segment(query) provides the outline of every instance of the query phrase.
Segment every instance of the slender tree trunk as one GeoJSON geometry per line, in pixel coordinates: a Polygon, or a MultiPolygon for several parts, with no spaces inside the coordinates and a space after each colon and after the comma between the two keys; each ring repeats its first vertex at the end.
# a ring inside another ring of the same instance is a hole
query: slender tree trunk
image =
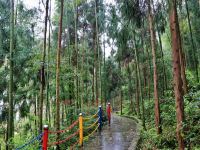
{"type": "MultiPolygon", "coordinates": [[[[122,116],[123,112],[123,98],[122,85],[122,72],[121,67],[121,63],[119,60],[119,64],[120,76],[121,76],[120,81],[120,113],[122,116]]],[[[113,102],[113,104],[114,104],[114,103],[113,102]]]]}
{"type": "MultiPolygon", "coordinates": [[[[34,110],[34,114],[36,118],[37,115],[37,100],[38,102],[37,98],[37,94],[35,97],[34,110]]],[[[35,118],[34,122],[35,120],[35,134],[37,134],[38,128],[37,123],[37,119],[35,118]]]]}
{"type": "Polygon", "coordinates": [[[98,68],[99,68],[98,64],[99,60],[98,61],[99,57],[99,47],[98,42],[99,44],[98,39],[99,41],[98,36],[98,22],[97,13],[97,9],[98,5],[97,0],[95,0],[95,31],[96,29],[95,34],[96,38],[95,39],[95,76],[96,80],[95,78],[96,84],[96,105],[97,107],[99,103],[98,98],[99,100],[99,93],[98,89],[99,91],[98,87],[99,89],[98,78],[98,68]]]}
{"type": "Polygon", "coordinates": [[[131,90],[132,81],[130,67],[130,63],[128,63],[127,70],[128,74],[128,78],[130,82],[128,82],[128,93],[130,105],[129,109],[131,113],[133,112],[133,108],[132,97],[132,88],[131,90]]]}
{"type": "Polygon", "coordinates": [[[47,119],[50,124],[50,116],[49,118],[50,114],[50,110],[49,99],[49,76],[50,78],[49,73],[49,66],[50,56],[51,40],[51,29],[50,31],[51,27],[51,0],[49,2],[49,18],[48,16],[49,28],[48,26],[49,31],[47,32],[49,32],[48,37],[48,43],[47,58],[47,70],[46,85],[46,121],[47,119]]]}
{"type": "Polygon", "coordinates": [[[197,58],[195,45],[194,42],[192,28],[190,18],[188,6],[188,0],[185,0],[185,4],[187,15],[188,24],[190,33],[191,42],[192,46],[192,50],[194,63],[195,70],[196,76],[196,81],[199,82],[198,64],[199,63],[197,58]]]}
{"type": "Polygon", "coordinates": [[[177,29],[178,39],[179,53],[180,60],[181,70],[181,76],[183,84],[182,86],[183,86],[184,93],[185,95],[188,91],[187,85],[187,81],[185,71],[186,64],[185,59],[185,55],[183,51],[182,44],[181,34],[179,26],[179,25],[178,23],[177,29]]]}
{"type": "MultiPolygon", "coordinates": [[[[142,46],[144,43],[146,50],[147,54],[147,58],[148,70],[148,76],[147,74],[148,80],[148,97],[150,103],[151,95],[151,74],[152,70],[151,65],[151,60],[148,47],[149,47],[147,43],[148,42],[143,40],[145,39],[144,36],[144,32],[142,35],[142,39],[141,37],[142,41],[142,46]]],[[[144,23],[144,19],[143,22],[143,28],[145,28],[144,23]]],[[[150,111],[148,111],[148,112],[150,116],[150,111]]],[[[150,28],[149,31],[150,33],[150,28]]],[[[144,50],[144,47],[143,48],[144,50]]]]}
{"type": "MultiPolygon", "coordinates": [[[[37,97],[37,93],[34,98],[34,94],[33,97],[34,99],[35,97],[34,106],[34,113],[35,117],[38,116],[38,106],[37,102],[38,104],[37,100],[38,102],[37,97]]],[[[32,50],[33,48],[33,47],[35,43],[34,44],[35,40],[35,33],[34,26],[33,23],[31,27],[33,39],[32,42],[32,50]]],[[[38,124],[36,117],[34,120],[34,126],[35,124],[34,129],[36,135],[38,130],[38,126],[37,122],[38,124]]]]}
{"type": "MultiPolygon", "coordinates": [[[[182,44],[180,37],[179,38],[179,43],[181,44],[177,44],[180,46],[179,51],[180,60],[181,68],[181,76],[183,84],[183,89],[185,95],[188,91],[187,85],[187,81],[185,72],[186,64],[185,59],[185,55],[182,49],[182,45],[181,42],[182,44]]],[[[180,31],[179,34],[177,35],[180,35],[180,31]]]]}
{"type": "MultiPolygon", "coordinates": [[[[86,69],[86,80],[87,78],[86,83],[86,91],[85,89],[86,93],[87,103],[89,107],[89,99],[88,92],[89,94],[88,89],[88,69],[86,69]]],[[[89,64],[88,61],[88,57],[86,57],[86,66],[90,65],[89,64]]],[[[87,48],[86,50],[86,55],[87,53],[87,48]]]]}
{"type": "Polygon", "coordinates": [[[160,109],[158,93],[158,78],[157,73],[156,56],[156,37],[154,27],[153,21],[153,17],[151,5],[151,1],[149,0],[148,1],[148,7],[149,15],[148,15],[150,31],[151,35],[151,39],[152,53],[153,59],[154,75],[154,91],[155,107],[155,121],[157,132],[159,135],[162,132],[161,125],[160,113],[160,109]]]}
{"type": "MultiPolygon", "coordinates": [[[[73,93],[74,89],[73,84],[74,86],[74,78],[72,77],[70,77],[68,82],[69,94],[69,101],[70,101],[69,103],[70,107],[74,107],[72,105],[73,94],[74,95],[73,93]]],[[[70,36],[69,32],[70,30],[69,23],[67,23],[67,28],[68,32],[67,36],[68,34],[67,48],[69,57],[67,58],[69,58],[68,61],[68,67],[72,67],[71,58],[72,57],[70,49],[70,42],[71,44],[70,40],[70,36]]],[[[73,120],[73,110],[70,109],[68,112],[70,115],[70,124],[72,124],[73,120]]],[[[67,20],[69,17],[68,12],[66,12],[67,14],[67,20]]],[[[68,3],[67,1],[67,6],[66,6],[67,8],[65,9],[68,9],[68,3]]],[[[72,70],[70,68],[70,74],[72,70]]],[[[67,22],[69,22],[68,19],[67,22]]]]}
{"type": "Polygon", "coordinates": [[[105,45],[105,37],[104,35],[103,46],[103,52],[104,50],[103,55],[103,71],[104,69],[103,73],[104,71],[103,76],[103,91],[104,105],[106,109],[106,102],[107,104],[106,97],[106,80],[105,71],[106,73],[105,64],[105,58],[106,60],[105,55],[105,48],[106,50],[105,45]]]}
{"type": "Polygon", "coordinates": [[[42,128],[43,122],[43,103],[44,97],[45,81],[45,65],[46,49],[46,41],[47,27],[48,11],[49,0],[46,0],[46,8],[45,13],[46,11],[45,17],[45,21],[44,34],[43,49],[43,54],[41,67],[40,76],[41,83],[40,88],[40,111],[39,128],[41,132],[43,128],[43,126],[42,128]]]}
{"type": "MultiPolygon", "coordinates": [[[[13,77],[14,61],[14,31],[15,33],[14,28],[14,0],[11,0],[10,3],[11,6],[9,7],[11,8],[10,11],[10,59],[9,64],[10,62],[9,80],[9,106],[8,123],[8,138],[6,138],[12,142],[12,138],[14,137],[14,110],[13,93],[13,77]]],[[[12,147],[10,144],[7,148],[10,150],[12,149],[12,147]]]]}
{"type": "Polygon", "coordinates": [[[75,71],[76,77],[76,107],[78,110],[79,104],[79,85],[78,70],[78,59],[79,55],[78,52],[79,54],[78,49],[78,36],[77,31],[78,17],[78,11],[77,0],[75,0],[75,17],[74,15],[75,19],[74,17],[75,21],[75,44],[76,58],[76,71],[75,69],[76,73],[75,71]]]}
{"type": "Polygon", "coordinates": [[[82,77],[81,82],[81,91],[82,89],[81,94],[81,110],[84,111],[82,110],[83,108],[84,99],[83,94],[85,93],[84,90],[84,83],[83,76],[85,72],[84,73],[84,68],[85,56],[86,51],[85,53],[86,50],[85,45],[86,44],[85,41],[85,31],[83,26],[83,43],[82,58],[81,73],[81,79],[82,77]]]}
{"type": "Polygon", "coordinates": [[[184,105],[183,94],[181,74],[181,69],[180,54],[179,50],[181,46],[180,45],[179,38],[180,38],[178,26],[179,26],[177,12],[176,4],[176,0],[172,0],[170,3],[170,11],[169,15],[170,21],[170,26],[172,45],[172,50],[173,68],[173,72],[174,88],[176,103],[176,113],[177,123],[177,127],[176,131],[179,148],[179,150],[184,150],[184,139],[181,133],[182,131],[182,127],[183,127],[182,123],[184,119],[184,105]]]}
{"type": "Polygon", "coordinates": [[[16,2],[15,7],[16,5],[15,14],[14,21],[14,25],[17,25],[17,21],[18,11],[17,7],[18,5],[18,0],[16,0],[16,2]]]}
{"type": "MultiPolygon", "coordinates": [[[[3,52],[3,34],[2,29],[3,31],[3,26],[1,22],[0,24],[0,51],[3,52]]],[[[0,68],[2,66],[3,62],[3,61],[0,60],[0,68]]]]}
{"type": "Polygon", "coordinates": [[[64,104],[62,102],[61,109],[62,110],[61,117],[61,124],[63,127],[64,123],[64,119],[65,113],[64,108],[64,104]]]}
{"type": "MultiPolygon", "coordinates": [[[[60,57],[62,56],[60,56],[62,45],[61,46],[62,36],[62,28],[63,14],[64,0],[59,1],[61,2],[60,17],[59,22],[59,26],[58,41],[57,56],[57,60],[56,75],[56,130],[60,130],[60,60],[61,62],[60,57]]],[[[59,139],[60,134],[58,132],[57,137],[57,142],[59,139]]],[[[57,150],[60,150],[59,145],[57,145],[57,150]]]]}
{"type": "MultiPolygon", "coordinates": [[[[163,78],[162,83],[163,81],[162,86],[162,94],[164,97],[165,91],[167,88],[167,82],[166,69],[165,65],[164,56],[162,44],[161,34],[158,27],[158,23],[155,23],[156,25],[158,36],[159,43],[161,54],[162,63],[163,75],[162,76],[163,78]]],[[[153,11],[154,9],[154,4],[153,6],[153,11]]]]}
{"type": "Polygon", "coordinates": [[[97,85],[97,80],[96,82],[97,78],[96,75],[97,77],[96,69],[97,59],[96,44],[96,22],[93,26],[93,43],[94,53],[92,54],[94,54],[93,69],[93,88],[92,86],[93,90],[92,88],[93,92],[93,101],[95,104],[95,97],[96,95],[96,106],[98,106],[97,101],[97,96],[96,94],[95,96],[95,91],[97,95],[97,93],[97,92],[95,88],[97,85]]]}
{"type": "Polygon", "coordinates": [[[160,48],[161,54],[162,63],[163,75],[163,86],[162,84],[163,90],[163,97],[164,95],[164,91],[167,90],[168,86],[167,88],[167,80],[166,69],[164,57],[163,49],[161,36],[159,30],[158,32],[158,36],[160,48]]]}
{"type": "Polygon", "coordinates": [[[100,96],[100,104],[103,108],[102,103],[103,105],[102,92],[102,62],[101,64],[102,60],[102,57],[101,57],[99,52],[99,83],[100,93],[99,98],[100,96]]]}
{"type": "MultiPolygon", "coordinates": [[[[120,113],[122,116],[123,112],[123,94],[122,87],[119,88],[121,88],[120,91],[120,113]]],[[[113,104],[114,106],[114,103],[113,104]]]]}
{"type": "MultiPolygon", "coordinates": [[[[95,102],[95,61],[93,61],[93,68],[92,81],[92,104],[96,103],[95,102]]],[[[93,54],[95,55],[95,53],[93,54]]],[[[94,56],[94,57],[95,57],[96,56],[94,56]]]]}
{"type": "Polygon", "coordinates": [[[146,90],[147,82],[147,75],[146,68],[147,70],[145,63],[146,62],[142,62],[144,63],[142,68],[143,76],[144,84],[143,82],[144,87],[143,90],[144,96],[144,100],[146,98],[147,94],[146,90]]]}
{"type": "Polygon", "coordinates": [[[136,96],[135,94],[136,104],[137,115],[140,119],[141,118],[140,107],[139,94],[139,86],[138,75],[138,71],[136,61],[135,64],[135,70],[136,84],[136,96]]]}
{"type": "MultiPolygon", "coordinates": [[[[151,95],[151,68],[150,59],[148,47],[146,47],[147,54],[148,64],[148,76],[147,74],[148,78],[148,97],[150,103],[151,95]]],[[[150,114],[150,111],[149,112],[150,114]]]]}
{"type": "Polygon", "coordinates": [[[138,48],[137,48],[135,36],[134,37],[134,41],[135,49],[134,47],[135,54],[136,64],[136,68],[137,72],[136,76],[138,76],[139,91],[140,95],[141,102],[142,106],[142,124],[144,129],[146,130],[145,123],[145,113],[144,115],[145,112],[144,107],[143,94],[141,82],[141,76],[139,64],[138,54],[137,50],[138,52],[138,48]]]}
{"type": "Polygon", "coordinates": [[[144,32],[140,33],[142,34],[141,39],[142,51],[143,57],[142,61],[143,65],[142,70],[143,72],[144,86],[143,90],[144,88],[143,92],[144,90],[143,94],[144,92],[143,96],[144,94],[144,100],[147,95],[146,89],[147,83],[147,77],[148,79],[147,75],[147,71],[146,68],[147,70],[146,63],[148,63],[148,60],[145,60],[145,56],[144,41],[144,32]]]}

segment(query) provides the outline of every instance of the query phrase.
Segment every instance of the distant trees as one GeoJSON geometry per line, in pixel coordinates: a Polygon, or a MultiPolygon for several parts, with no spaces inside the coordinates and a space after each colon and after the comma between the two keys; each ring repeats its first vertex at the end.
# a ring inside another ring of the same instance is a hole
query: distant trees
{"type": "Polygon", "coordinates": [[[195,54],[197,53],[195,44],[193,34],[191,22],[189,11],[188,4],[188,0],[185,0],[185,5],[187,17],[188,24],[189,28],[189,32],[191,41],[192,49],[193,63],[195,64],[193,64],[195,69],[196,79],[197,82],[199,82],[199,76],[198,65],[199,61],[198,60],[198,56],[195,54]]]}

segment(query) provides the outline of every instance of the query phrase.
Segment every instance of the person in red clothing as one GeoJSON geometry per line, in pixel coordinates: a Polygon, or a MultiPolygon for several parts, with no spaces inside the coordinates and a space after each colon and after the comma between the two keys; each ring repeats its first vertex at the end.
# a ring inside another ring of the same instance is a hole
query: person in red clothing
{"type": "Polygon", "coordinates": [[[107,110],[106,108],[107,112],[108,120],[110,126],[111,116],[111,107],[109,102],[107,105],[107,110]]]}

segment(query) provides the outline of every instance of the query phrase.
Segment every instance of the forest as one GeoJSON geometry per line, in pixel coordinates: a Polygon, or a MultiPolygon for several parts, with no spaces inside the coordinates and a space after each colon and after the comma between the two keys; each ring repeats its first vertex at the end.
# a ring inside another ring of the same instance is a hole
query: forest
{"type": "MultiPolygon", "coordinates": [[[[138,124],[140,134],[136,150],[171,150],[175,149],[182,150],[200,150],[200,49],[200,1],[196,0],[0,0],[0,150],[17,150],[25,148],[29,150],[44,149],[41,145],[44,140],[43,126],[48,124],[48,130],[57,131],[55,135],[49,135],[49,141],[57,141],[68,137],[61,133],[65,131],[69,134],[75,133],[72,139],[55,143],[55,147],[48,147],[49,150],[81,149],[80,142],[74,149],[70,146],[80,138],[76,135],[80,133],[81,129],[65,130],[66,127],[77,124],[80,112],[85,116],[95,114],[101,104],[102,111],[106,112],[107,104],[110,103],[112,110],[112,114],[132,119],[138,124]],[[37,6],[28,7],[27,2],[31,4],[36,1],[37,6]]],[[[86,144],[90,143],[90,139],[86,139],[86,144]]],[[[89,135],[84,129],[84,135],[89,135]]]]}

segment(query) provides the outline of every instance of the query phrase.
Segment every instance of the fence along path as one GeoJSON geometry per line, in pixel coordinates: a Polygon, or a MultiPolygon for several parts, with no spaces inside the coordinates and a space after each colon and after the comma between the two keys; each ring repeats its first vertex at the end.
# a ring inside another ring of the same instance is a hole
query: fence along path
{"type": "Polygon", "coordinates": [[[84,142],[85,141],[89,139],[97,130],[101,131],[102,127],[102,116],[103,114],[101,106],[99,106],[98,110],[95,115],[83,117],[82,113],[79,114],[79,118],[75,121],[68,127],[67,128],[62,130],[52,131],[48,129],[48,125],[44,125],[44,131],[37,136],[32,138],[32,139],[21,146],[20,146],[14,150],[18,150],[25,149],[36,142],[40,145],[40,148],[38,149],[45,150],[46,150],[51,147],[65,143],[69,141],[73,138],[77,136],[78,138],[78,140],[74,143],[69,146],[70,149],[72,149],[77,146],[82,147],[84,142]],[[50,142],[51,137],[54,141],[56,139],[55,135],[60,134],[66,134],[73,129],[75,129],[78,128],[76,131],[71,134],[66,137],[67,138],[60,139],[57,141],[50,142]]]}

